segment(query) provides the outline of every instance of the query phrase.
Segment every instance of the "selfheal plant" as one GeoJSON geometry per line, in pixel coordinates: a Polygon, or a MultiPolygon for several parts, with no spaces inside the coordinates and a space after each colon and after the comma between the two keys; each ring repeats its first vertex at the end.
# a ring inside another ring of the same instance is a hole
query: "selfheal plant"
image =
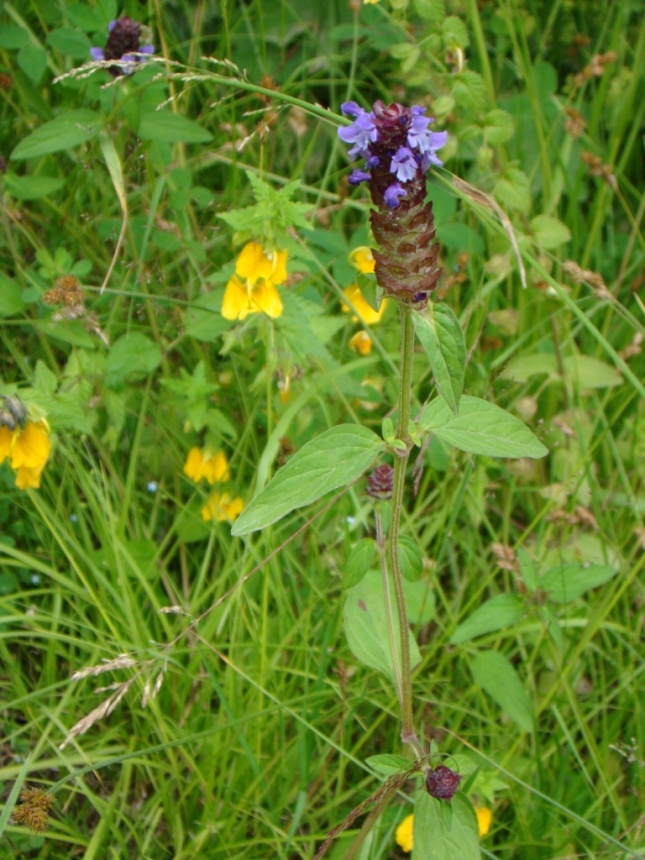
{"type": "Polygon", "coordinates": [[[141,29],[141,24],[126,16],[122,16],[118,19],[110,21],[108,27],[109,34],[105,48],[95,47],[90,47],[90,54],[95,61],[102,61],[119,60],[121,64],[109,66],[108,71],[115,77],[124,74],[131,74],[134,70],[134,64],[144,62],[148,56],[136,56],[137,54],[152,55],[155,49],[153,45],[140,45],[141,29]]]}
{"type": "Polygon", "coordinates": [[[365,169],[355,169],[348,180],[353,186],[367,181],[375,208],[370,217],[373,234],[380,247],[373,252],[377,282],[385,294],[418,310],[427,306],[428,294],[436,287],[440,273],[431,202],[426,204],[426,174],[430,167],[443,165],[435,153],[447,143],[448,132],[431,132],[428,127],[434,120],[425,116],[425,108],[418,106],[409,108],[396,103],[387,106],[378,100],[369,114],[354,101],[342,104],[342,112],[356,118],[352,124],[338,129],[338,135],[345,143],[353,144],[348,154],[352,158],[365,158],[365,169]]]}

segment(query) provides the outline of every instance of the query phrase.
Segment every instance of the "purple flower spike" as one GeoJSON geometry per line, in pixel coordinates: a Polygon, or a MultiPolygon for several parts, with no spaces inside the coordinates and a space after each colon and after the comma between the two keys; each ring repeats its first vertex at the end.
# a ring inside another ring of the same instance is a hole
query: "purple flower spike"
{"type": "Polygon", "coordinates": [[[396,209],[399,205],[399,197],[407,196],[406,190],[397,182],[389,186],[385,191],[383,197],[386,206],[390,209],[396,209]]]}
{"type": "MultiPolygon", "coordinates": [[[[338,137],[346,143],[355,144],[349,152],[349,157],[353,159],[360,155],[361,156],[367,158],[369,154],[369,145],[377,140],[377,131],[371,118],[364,110],[356,106],[359,111],[355,120],[350,126],[342,127],[338,129],[338,137]]],[[[354,103],[347,103],[344,107],[346,108],[354,103]]]]}
{"type": "Polygon", "coordinates": [[[115,64],[110,66],[107,70],[115,77],[124,74],[131,74],[136,64],[143,62],[154,53],[154,45],[140,45],[141,25],[127,16],[109,22],[108,27],[109,35],[104,49],[97,47],[90,48],[90,56],[96,61],[115,61],[115,64]],[[146,56],[136,56],[142,54],[146,56]]]}
{"type": "Polygon", "coordinates": [[[407,182],[413,179],[416,173],[418,167],[418,163],[413,152],[408,147],[400,147],[395,154],[391,161],[390,172],[395,173],[397,178],[401,182],[407,182]]]}

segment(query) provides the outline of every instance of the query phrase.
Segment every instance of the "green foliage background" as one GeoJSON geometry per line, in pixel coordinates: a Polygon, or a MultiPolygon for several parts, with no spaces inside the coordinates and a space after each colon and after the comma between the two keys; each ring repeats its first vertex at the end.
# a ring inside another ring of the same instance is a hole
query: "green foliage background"
{"type": "MultiPolygon", "coordinates": [[[[423,605],[413,629],[422,655],[415,672],[416,722],[472,777],[469,796],[494,810],[492,831],[481,842],[482,857],[523,859],[644,857],[643,599],[645,439],[642,276],[644,32],[637,1],[497,0],[393,0],[351,9],[347,2],[99,2],[5,2],[0,13],[0,219],[0,388],[47,414],[55,445],[39,491],[18,492],[8,465],[0,466],[0,781],[5,801],[18,780],[54,788],[57,805],[47,834],[34,835],[0,817],[0,858],[311,858],[326,833],[379,785],[368,757],[400,750],[395,696],[385,676],[357,663],[343,633],[344,588],[356,584],[356,559],[345,569],[352,547],[373,533],[372,508],[359,483],[299,532],[323,502],[252,536],[232,539],[228,524],[203,523],[199,513],[208,493],[181,475],[187,451],[202,442],[226,451],[233,475],[227,490],[248,502],[295,449],[339,422],[360,423],[377,432],[396,399],[398,326],[393,306],[370,332],[375,349],[363,358],[347,346],[357,326],[341,308],[342,291],[357,277],[347,254],[368,241],[368,200],[346,186],[347,160],[335,133],[341,101],[424,103],[451,137],[430,185],[445,273],[439,291],[464,328],[468,353],[465,390],[521,416],[550,451],[548,458],[515,462],[464,453],[435,439],[420,453],[417,494],[408,493],[404,524],[412,558],[422,557],[423,605]],[[273,325],[258,314],[233,324],[218,313],[238,250],[258,229],[290,251],[284,313],[273,325]],[[106,71],[73,76],[121,13],[149,26],[159,59],[115,83],[106,71]],[[83,283],[87,315],[58,321],[42,295],[68,273],[83,283]],[[114,695],[123,698],[60,749],[71,728],[114,695]],[[126,666],[74,680],[72,673],[129,655],[126,666]],[[561,586],[565,569],[584,581],[573,593],[561,586]],[[585,121],[580,136],[571,134],[572,109],[585,121]],[[267,210],[250,209],[264,193],[267,210]]],[[[379,818],[360,854],[363,859],[403,857],[392,836],[397,823],[411,810],[412,783],[379,818]]],[[[416,412],[435,392],[427,360],[419,350],[415,375],[416,412]]],[[[342,835],[329,857],[345,857],[352,833],[342,835]]]]}

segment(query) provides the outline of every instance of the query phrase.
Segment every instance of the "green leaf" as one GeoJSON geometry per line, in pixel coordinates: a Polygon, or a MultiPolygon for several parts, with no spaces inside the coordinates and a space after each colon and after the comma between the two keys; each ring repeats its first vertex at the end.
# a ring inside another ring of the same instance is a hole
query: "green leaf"
{"type": "Polygon", "coordinates": [[[616,368],[594,357],[582,355],[573,355],[563,359],[563,366],[567,378],[577,389],[594,389],[621,385],[623,381],[622,377],[616,368]]]}
{"type": "Polygon", "coordinates": [[[185,317],[185,334],[203,342],[212,342],[218,339],[236,323],[230,321],[221,316],[222,293],[218,292],[211,292],[202,296],[192,305],[187,309],[185,317]]]}
{"type": "Polygon", "coordinates": [[[396,773],[407,772],[410,768],[410,760],[399,755],[389,754],[383,754],[370,757],[366,759],[366,764],[372,769],[385,776],[390,776],[396,773]]]}
{"type": "Polygon", "coordinates": [[[538,586],[539,582],[537,572],[532,558],[522,546],[517,549],[517,556],[520,568],[521,579],[529,594],[533,594],[538,586]]]}
{"type": "MultiPolygon", "coordinates": [[[[388,636],[384,594],[381,573],[371,570],[358,584],[348,591],[343,611],[344,625],[349,646],[354,656],[365,665],[381,672],[394,683],[394,672],[388,636]]],[[[416,642],[410,631],[409,637],[411,668],[417,666],[421,659],[416,642]]],[[[393,611],[394,637],[400,661],[400,630],[397,613],[393,611]]]]}
{"type": "Polygon", "coordinates": [[[543,575],[538,586],[549,594],[549,599],[556,603],[565,603],[576,599],[589,590],[597,587],[610,580],[617,574],[617,570],[609,566],[595,564],[583,565],[572,563],[552,568],[543,575]]]}
{"type": "Polygon", "coordinates": [[[457,47],[464,49],[468,47],[469,41],[468,33],[466,25],[462,19],[455,16],[448,16],[443,20],[441,28],[444,42],[447,47],[457,47]]]}
{"type": "Polygon", "coordinates": [[[413,860],[480,860],[480,852],[477,820],[472,804],[460,791],[455,794],[449,804],[431,796],[424,791],[419,794],[414,806],[414,828],[413,832],[414,844],[413,860]]]}
{"type": "Polygon", "coordinates": [[[359,273],[356,278],[356,281],[363,297],[371,308],[376,312],[379,311],[383,296],[383,291],[377,284],[375,275],[372,273],[359,273]]]}
{"type": "Polygon", "coordinates": [[[21,27],[4,24],[0,28],[0,49],[7,50],[18,50],[28,45],[30,40],[27,30],[21,27]]]}
{"type": "Polygon", "coordinates": [[[501,594],[490,599],[479,607],[463,622],[459,624],[450,639],[450,644],[458,644],[469,641],[484,634],[512,626],[523,617],[525,609],[524,601],[519,596],[512,594],[501,594]]]}
{"type": "Polygon", "coordinates": [[[537,215],[530,221],[530,227],[536,242],[540,247],[546,250],[552,250],[562,245],[571,240],[571,233],[568,227],[556,217],[545,215],[537,215]]]}
{"type": "Polygon", "coordinates": [[[406,535],[399,536],[400,564],[402,573],[406,580],[410,582],[415,582],[419,580],[423,571],[423,556],[415,540],[406,535]]]}
{"type": "Polygon", "coordinates": [[[427,317],[412,310],[412,319],[415,331],[428,357],[439,391],[453,412],[457,415],[464,382],[466,352],[464,335],[458,320],[450,308],[443,303],[429,304],[427,317]]]}
{"type": "Polygon", "coordinates": [[[105,374],[105,383],[111,388],[118,389],[127,382],[136,381],[148,375],[159,366],[162,357],[160,346],[144,335],[137,333],[131,333],[121,337],[112,345],[106,361],[105,374]]]}
{"type": "Polygon", "coordinates": [[[58,340],[76,347],[88,349],[92,350],[97,348],[97,340],[86,329],[83,323],[77,320],[59,320],[55,321],[50,318],[45,318],[33,321],[34,326],[46,336],[55,340],[58,340]]]}
{"type": "Polygon", "coordinates": [[[439,24],[445,17],[445,4],[444,0],[414,0],[414,6],[419,16],[429,21],[433,21],[439,24]]]}
{"type": "Polygon", "coordinates": [[[94,32],[99,31],[102,27],[102,21],[93,8],[83,4],[76,4],[69,6],[66,10],[66,14],[71,24],[78,29],[88,32],[94,32]]]}
{"type": "Polygon", "coordinates": [[[41,47],[33,44],[28,44],[19,51],[17,58],[18,65],[31,81],[37,84],[40,80],[47,66],[48,59],[47,54],[41,47]]]}
{"type": "Polygon", "coordinates": [[[142,114],[137,136],[142,139],[171,143],[181,142],[190,143],[205,143],[212,140],[212,134],[196,122],[184,116],[168,110],[149,111],[142,114]]]}
{"type": "Polygon", "coordinates": [[[534,718],[533,707],[516,671],[506,657],[497,651],[485,651],[476,655],[472,663],[472,671],[475,681],[499,706],[523,731],[532,732],[534,725],[534,718]]]}
{"type": "Polygon", "coordinates": [[[511,115],[505,111],[500,109],[495,109],[488,112],[485,117],[483,127],[483,134],[485,142],[490,145],[498,145],[505,142],[514,136],[515,128],[514,120],[511,115]]]}
{"type": "Polygon", "coordinates": [[[493,457],[516,458],[541,458],[549,452],[525,424],[514,416],[493,404],[479,398],[464,395],[461,399],[458,416],[454,415],[443,398],[436,398],[424,410],[419,419],[419,429],[424,432],[431,432],[443,441],[460,449],[471,453],[493,457]]]}
{"type": "Polygon", "coordinates": [[[14,159],[27,159],[71,148],[88,141],[97,135],[103,122],[103,117],[90,110],[83,109],[68,112],[44,124],[21,141],[12,152],[10,157],[14,159]]]}
{"type": "Polygon", "coordinates": [[[521,356],[510,361],[499,374],[498,378],[503,379],[510,379],[519,382],[526,382],[531,376],[535,375],[548,374],[554,378],[558,378],[558,369],[556,359],[554,355],[549,353],[534,354],[521,356]]]}
{"type": "Polygon", "coordinates": [[[384,446],[382,440],[369,429],[356,425],[340,425],[330,429],[304,445],[285,466],[281,468],[261,493],[253,499],[233,525],[231,534],[239,536],[261,529],[276,522],[293,510],[310,504],[329,492],[353,482],[375,461],[384,446]]]}
{"type": "Polygon", "coordinates": [[[376,542],[372,539],[366,538],[360,540],[351,550],[344,567],[342,583],[344,588],[350,588],[358,584],[366,573],[375,566],[377,559],[377,549],[376,542]]]}
{"type": "Polygon", "coordinates": [[[453,85],[451,94],[455,101],[456,105],[463,106],[472,110],[479,110],[483,104],[487,103],[487,94],[486,83],[481,75],[469,69],[463,69],[460,73],[452,78],[453,85]]]}
{"type": "Polygon", "coordinates": [[[417,624],[421,625],[429,623],[435,616],[436,608],[436,603],[435,596],[428,581],[424,579],[411,582],[407,579],[403,581],[403,588],[409,620],[411,624],[417,624]]]}
{"type": "Polygon", "coordinates": [[[6,189],[13,197],[19,200],[34,200],[49,196],[59,189],[65,184],[65,180],[51,177],[39,176],[19,176],[9,171],[5,177],[6,189]]]}
{"type": "Polygon", "coordinates": [[[84,59],[89,60],[90,56],[89,52],[91,45],[89,40],[85,34],[73,28],[63,27],[52,30],[47,36],[46,41],[49,45],[62,53],[75,59],[84,59]]]}
{"type": "Polygon", "coordinates": [[[22,313],[25,307],[22,297],[22,288],[15,282],[0,273],[0,317],[11,317],[22,313]]]}
{"type": "Polygon", "coordinates": [[[524,214],[529,211],[531,204],[531,195],[529,179],[523,171],[516,167],[509,165],[504,168],[503,175],[498,181],[493,191],[494,198],[504,207],[516,210],[524,214]]]}

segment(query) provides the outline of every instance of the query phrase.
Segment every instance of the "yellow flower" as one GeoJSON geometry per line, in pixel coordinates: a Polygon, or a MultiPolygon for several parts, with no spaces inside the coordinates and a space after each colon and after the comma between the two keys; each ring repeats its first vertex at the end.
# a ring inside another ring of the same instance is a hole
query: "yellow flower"
{"type": "Polygon", "coordinates": [[[371,4],[375,4],[380,1],[378,0],[363,0],[363,4],[366,5],[371,4]]]}
{"type": "Polygon", "coordinates": [[[239,319],[243,320],[248,314],[262,312],[273,318],[279,317],[283,309],[282,301],[276,287],[287,280],[286,266],[288,254],[287,250],[279,251],[275,249],[266,252],[258,242],[249,242],[243,248],[236,261],[235,274],[227,283],[222,305],[222,315],[229,320],[239,319]]]}
{"type": "Polygon", "coordinates": [[[395,834],[395,842],[401,847],[404,852],[408,853],[412,851],[413,847],[413,831],[414,815],[410,814],[403,819],[396,829],[395,834]]]}
{"type": "Polygon", "coordinates": [[[23,427],[19,426],[12,430],[5,426],[0,427],[0,463],[6,459],[10,458],[12,468],[17,471],[16,480],[16,486],[20,489],[30,488],[37,489],[40,485],[40,477],[51,451],[51,443],[49,437],[48,427],[45,421],[34,422],[30,421],[23,427]]]}
{"type": "MultiPolygon", "coordinates": [[[[357,315],[352,315],[352,320],[356,322],[360,318],[363,324],[370,325],[378,323],[381,319],[385,310],[387,304],[387,300],[383,300],[378,311],[375,311],[368,303],[363,296],[357,284],[353,284],[344,290],[345,297],[352,303],[357,315]]],[[[343,312],[349,312],[350,308],[344,303],[341,305],[343,312]]]]}
{"type": "Polygon", "coordinates": [[[485,807],[476,807],[475,809],[480,837],[487,835],[490,829],[493,817],[492,809],[485,807]]]}
{"type": "MultiPolygon", "coordinates": [[[[414,846],[413,833],[414,819],[414,815],[410,814],[400,823],[395,832],[395,841],[406,853],[412,851],[414,846]]],[[[476,818],[477,817],[479,836],[485,836],[489,832],[493,817],[492,810],[486,807],[475,807],[476,818]]]]}
{"type": "Polygon", "coordinates": [[[227,521],[232,522],[237,518],[243,509],[244,503],[240,497],[232,499],[228,493],[221,494],[216,492],[211,495],[206,504],[201,510],[201,514],[204,521],[215,520],[219,522],[227,521]]]}
{"type": "Polygon", "coordinates": [[[375,268],[375,262],[370,248],[366,246],[359,246],[352,251],[349,256],[350,263],[362,273],[373,273],[375,268]]]}
{"type": "Polygon", "coordinates": [[[373,343],[371,337],[363,329],[353,335],[349,342],[350,347],[363,356],[369,355],[372,349],[373,343]]]}
{"type": "Polygon", "coordinates": [[[225,454],[220,451],[213,453],[207,448],[201,450],[194,446],[188,454],[183,470],[188,477],[197,482],[204,478],[211,484],[222,482],[230,480],[230,472],[225,454]]]}

